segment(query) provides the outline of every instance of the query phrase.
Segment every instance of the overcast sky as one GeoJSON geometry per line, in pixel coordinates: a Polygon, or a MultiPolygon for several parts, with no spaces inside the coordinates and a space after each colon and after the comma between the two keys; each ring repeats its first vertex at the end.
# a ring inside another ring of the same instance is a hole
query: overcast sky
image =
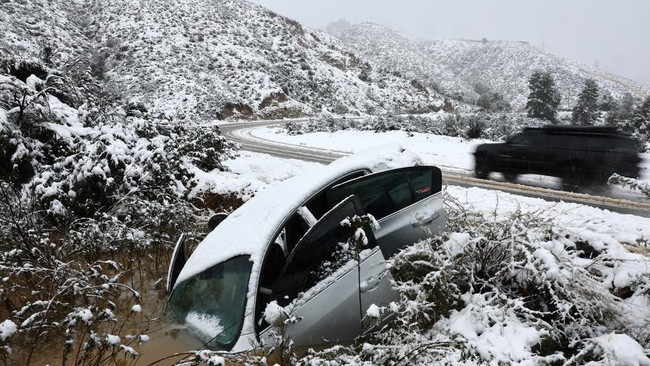
{"type": "Polygon", "coordinates": [[[322,29],[332,21],[344,18],[354,23],[368,21],[388,26],[394,29],[411,35],[432,39],[460,39],[521,40],[529,42],[559,56],[594,65],[618,75],[629,78],[650,86],[650,0],[400,0],[250,0],[276,12],[296,20],[311,28],[322,29]]]}

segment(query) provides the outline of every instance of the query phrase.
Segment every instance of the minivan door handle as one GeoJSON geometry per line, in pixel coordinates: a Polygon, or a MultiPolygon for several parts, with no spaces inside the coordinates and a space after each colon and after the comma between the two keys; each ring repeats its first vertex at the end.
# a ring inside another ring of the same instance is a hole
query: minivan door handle
{"type": "Polygon", "coordinates": [[[384,269],[383,271],[376,275],[368,277],[368,278],[363,281],[360,285],[360,291],[363,293],[370,292],[376,289],[380,284],[382,280],[386,275],[388,273],[388,269],[384,269]]]}
{"type": "Polygon", "coordinates": [[[438,212],[434,212],[433,214],[425,218],[420,220],[421,219],[416,220],[411,226],[415,228],[427,225],[440,216],[438,212]]]}

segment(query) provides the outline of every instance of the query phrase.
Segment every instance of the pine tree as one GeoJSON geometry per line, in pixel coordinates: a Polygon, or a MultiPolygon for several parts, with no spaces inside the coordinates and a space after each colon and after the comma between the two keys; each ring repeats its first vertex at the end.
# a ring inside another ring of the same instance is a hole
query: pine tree
{"type": "Polygon", "coordinates": [[[626,93],[623,97],[620,102],[613,103],[612,110],[608,114],[606,121],[608,125],[617,126],[622,131],[626,133],[633,133],[635,129],[633,123],[635,107],[637,101],[633,95],[626,93]]]}
{"type": "Polygon", "coordinates": [[[530,92],[526,106],[528,117],[544,119],[553,123],[557,123],[556,110],[560,103],[561,97],[556,87],[552,77],[548,72],[534,71],[529,80],[529,86],[530,92]]]}
{"type": "Polygon", "coordinates": [[[581,92],[576,105],[573,109],[572,116],[572,122],[576,124],[585,125],[593,125],[595,121],[599,119],[601,115],[598,104],[599,88],[596,82],[592,79],[586,79],[584,88],[581,92]]]}
{"type": "Polygon", "coordinates": [[[599,103],[600,103],[599,108],[602,111],[608,112],[612,110],[615,103],[615,101],[611,94],[607,92],[601,96],[599,103]]]}
{"type": "Polygon", "coordinates": [[[632,116],[632,125],[635,131],[633,132],[646,140],[650,139],[650,95],[645,100],[634,112],[632,116]]]}

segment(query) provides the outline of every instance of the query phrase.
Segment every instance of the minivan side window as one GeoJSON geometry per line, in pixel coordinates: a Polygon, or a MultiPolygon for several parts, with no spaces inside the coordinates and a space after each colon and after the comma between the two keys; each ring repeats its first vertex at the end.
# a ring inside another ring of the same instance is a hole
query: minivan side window
{"type": "Polygon", "coordinates": [[[309,201],[305,206],[307,207],[314,217],[318,219],[324,215],[333,206],[328,206],[327,201],[326,193],[328,189],[341,183],[367,175],[370,172],[366,170],[359,170],[346,175],[338,179],[321,192],[311,199],[309,201]]]}
{"type": "Polygon", "coordinates": [[[433,176],[434,175],[432,170],[418,170],[410,173],[410,178],[413,189],[414,197],[415,202],[419,201],[431,195],[440,191],[442,187],[436,187],[434,183],[433,176]]]}
{"type": "Polygon", "coordinates": [[[328,193],[328,201],[331,206],[351,195],[358,197],[365,212],[370,213],[378,220],[436,193],[441,190],[441,182],[440,169],[433,167],[411,167],[383,173],[378,173],[341,184],[332,188],[328,193]]]}

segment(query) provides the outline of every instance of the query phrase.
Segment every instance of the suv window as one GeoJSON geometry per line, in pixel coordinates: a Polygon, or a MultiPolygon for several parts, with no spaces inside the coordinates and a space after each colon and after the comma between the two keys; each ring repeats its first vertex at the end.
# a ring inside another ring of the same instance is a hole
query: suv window
{"type": "Polygon", "coordinates": [[[631,154],[635,154],[639,149],[633,140],[630,140],[622,138],[612,138],[611,140],[612,150],[618,152],[622,152],[631,154]]]}
{"type": "Polygon", "coordinates": [[[519,145],[531,145],[533,141],[533,136],[532,136],[528,134],[515,134],[509,138],[507,142],[510,144],[519,145]]]}

